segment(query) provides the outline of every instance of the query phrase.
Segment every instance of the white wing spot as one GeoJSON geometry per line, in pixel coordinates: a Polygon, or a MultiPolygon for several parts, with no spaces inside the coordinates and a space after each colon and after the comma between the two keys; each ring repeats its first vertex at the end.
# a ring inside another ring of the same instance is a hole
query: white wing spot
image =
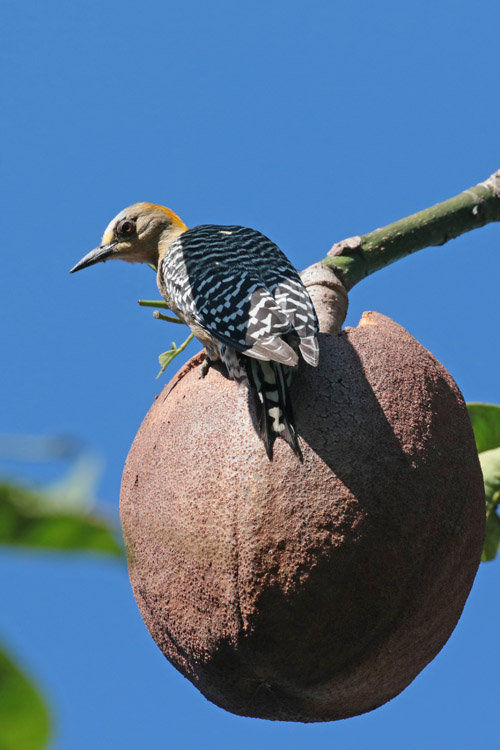
{"type": "Polygon", "coordinates": [[[273,421],[272,427],[274,432],[278,433],[282,432],[284,428],[284,424],[280,423],[280,417],[282,413],[281,409],[278,407],[274,407],[269,409],[268,408],[268,413],[273,421]]]}

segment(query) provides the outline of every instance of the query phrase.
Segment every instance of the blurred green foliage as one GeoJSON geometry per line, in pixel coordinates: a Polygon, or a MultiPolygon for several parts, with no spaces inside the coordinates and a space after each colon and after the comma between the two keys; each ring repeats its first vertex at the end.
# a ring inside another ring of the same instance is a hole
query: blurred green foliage
{"type": "MultiPolygon", "coordinates": [[[[124,558],[124,549],[119,539],[117,524],[94,511],[96,489],[102,470],[102,463],[95,455],[77,448],[76,441],[51,437],[39,438],[27,436],[0,436],[0,457],[17,460],[43,462],[71,460],[70,470],[59,481],[43,486],[30,486],[16,479],[0,480],[0,544],[42,551],[61,551],[77,553],[99,553],[118,558],[124,558]]],[[[46,704],[37,689],[5,650],[0,648],[0,750],[42,750],[47,747],[50,731],[50,717],[46,704]]]]}
{"type": "Polygon", "coordinates": [[[42,492],[6,483],[0,483],[0,544],[17,545],[55,550],[88,551],[101,552],[121,556],[123,549],[109,523],[85,510],[79,512],[75,510],[65,511],[53,507],[49,497],[42,492]]]}
{"type": "Polygon", "coordinates": [[[0,649],[0,750],[44,750],[49,739],[50,725],[48,710],[40,695],[28,679],[3,649],[0,649]]]}

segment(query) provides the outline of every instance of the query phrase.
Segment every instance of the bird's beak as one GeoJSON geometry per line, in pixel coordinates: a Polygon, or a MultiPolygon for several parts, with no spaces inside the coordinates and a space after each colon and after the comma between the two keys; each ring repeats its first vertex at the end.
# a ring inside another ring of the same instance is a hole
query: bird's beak
{"type": "Polygon", "coordinates": [[[100,262],[104,262],[112,256],[115,247],[118,243],[116,241],[99,246],[90,252],[85,256],[71,269],[70,274],[100,262]]]}

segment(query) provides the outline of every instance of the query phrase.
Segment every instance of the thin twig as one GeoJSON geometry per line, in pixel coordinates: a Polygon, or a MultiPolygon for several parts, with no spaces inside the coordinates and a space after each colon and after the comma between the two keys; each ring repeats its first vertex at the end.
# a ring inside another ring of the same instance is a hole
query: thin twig
{"type": "Polygon", "coordinates": [[[184,326],[184,321],[179,318],[172,316],[163,314],[158,311],[160,310],[155,310],[153,313],[153,318],[158,319],[178,324],[183,324],[184,326]]]}
{"type": "Polygon", "coordinates": [[[165,309],[169,309],[167,303],[163,300],[138,300],[138,305],[145,307],[152,307],[165,309]]]}

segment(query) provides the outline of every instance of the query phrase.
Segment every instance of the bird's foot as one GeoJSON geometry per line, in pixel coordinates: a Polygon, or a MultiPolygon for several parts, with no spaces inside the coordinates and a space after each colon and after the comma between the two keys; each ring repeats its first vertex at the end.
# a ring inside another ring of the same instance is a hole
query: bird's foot
{"type": "Polygon", "coordinates": [[[205,358],[202,364],[200,365],[199,370],[199,377],[200,379],[204,379],[208,373],[212,364],[212,361],[208,355],[209,354],[205,354],[205,358]]]}

